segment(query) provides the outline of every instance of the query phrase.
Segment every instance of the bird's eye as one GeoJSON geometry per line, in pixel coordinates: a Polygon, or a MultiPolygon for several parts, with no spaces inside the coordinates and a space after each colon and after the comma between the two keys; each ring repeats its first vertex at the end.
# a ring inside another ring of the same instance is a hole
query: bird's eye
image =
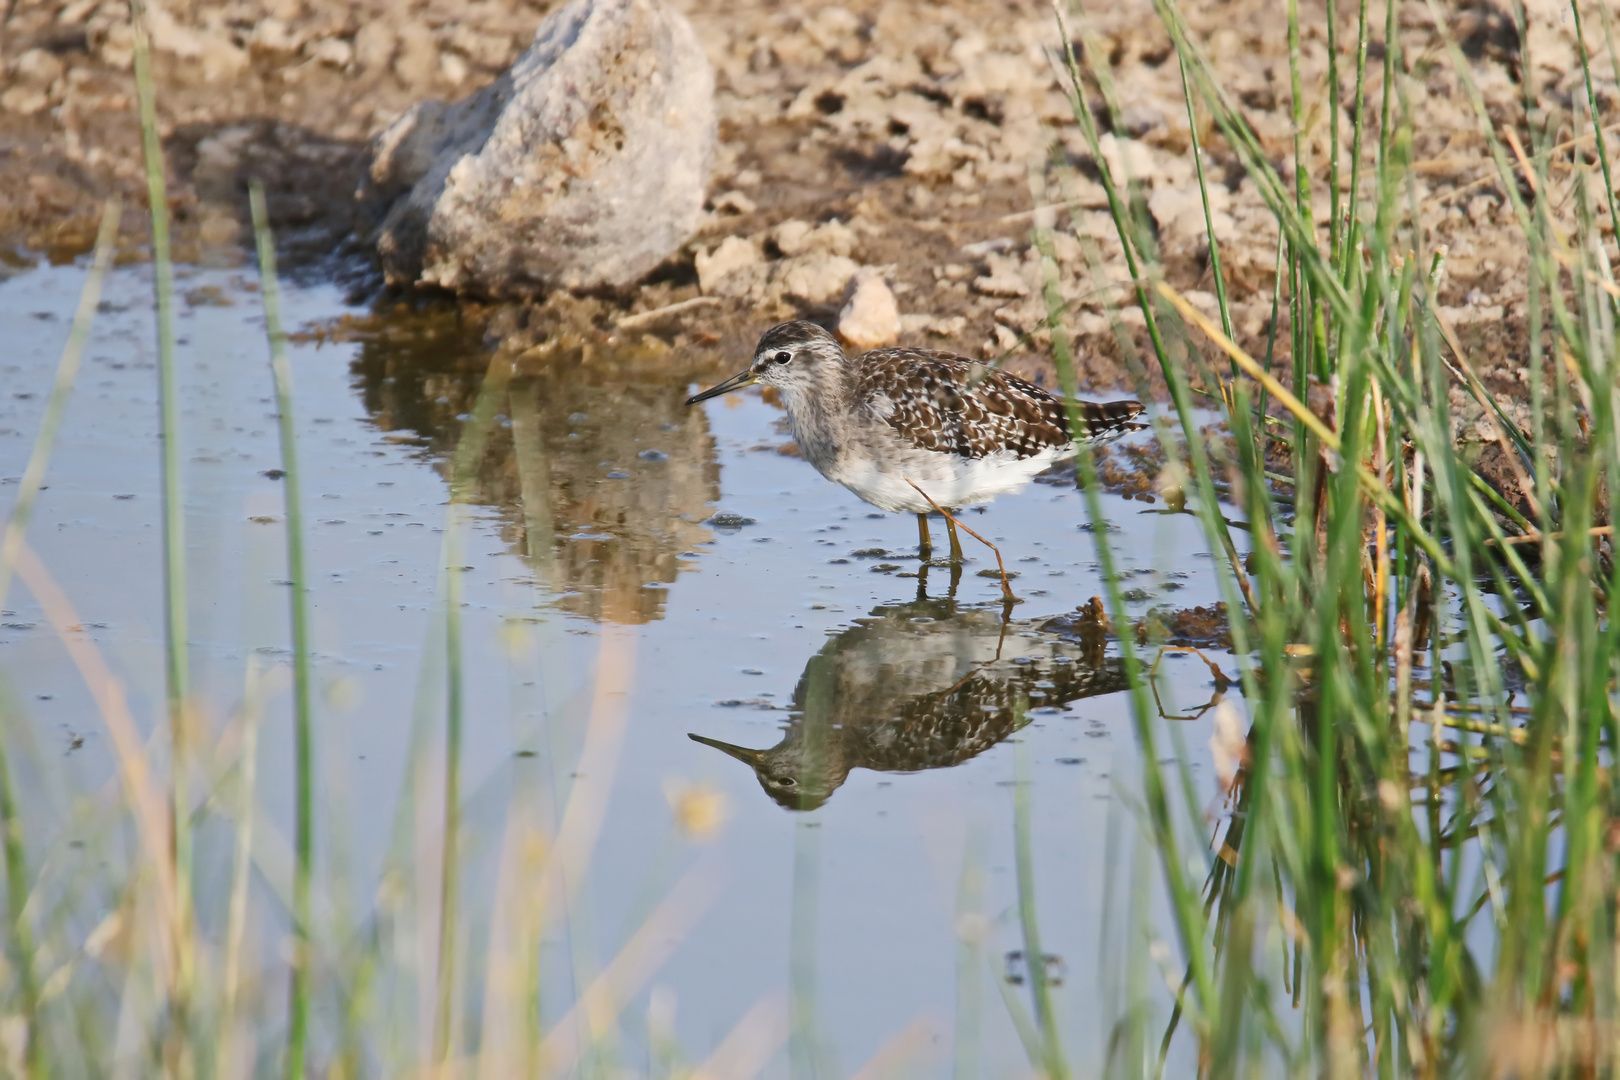
{"type": "Polygon", "coordinates": [[[785,787],[792,787],[796,786],[796,781],[791,777],[780,777],[776,779],[776,783],[780,786],[785,787]]]}
{"type": "Polygon", "coordinates": [[[792,358],[791,352],[783,350],[775,354],[774,359],[777,364],[787,364],[792,358]]]}

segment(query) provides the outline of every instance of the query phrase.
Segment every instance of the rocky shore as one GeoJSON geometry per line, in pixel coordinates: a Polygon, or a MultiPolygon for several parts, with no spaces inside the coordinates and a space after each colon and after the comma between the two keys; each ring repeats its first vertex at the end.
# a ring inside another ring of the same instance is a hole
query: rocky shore
{"type": "MultiPolygon", "coordinates": [[[[1059,35],[1050,6],[1037,2],[894,0],[804,6],[676,0],[713,68],[718,136],[705,197],[685,244],[636,282],[616,289],[543,294],[516,308],[479,308],[514,347],[595,334],[646,342],[648,349],[710,348],[731,362],[771,320],[797,316],[848,321],[853,341],[901,341],[988,356],[1012,348],[1011,369],[1049,381],[1040,260],[1030,241],[1036,219],[1054,223],[1062,292],[1081,340],[1081,379],[1099,389],[1125,380],[1109,315],[1125,273],[1099,186],[1051,54],[1059,35]]],[[[526,47],[553,4],[523,0],[362,0],[344,5],[296,0],[165,1],[150,6],[179,257],[200,262],[241,260],[247,242],[245,184],[261,179],[290,265],[330,267],[334,251],[361,294],[381,288],[371,250],[356,241],[356,200],[374,139],[424,98],[459,100],[492,83],[526,47]]],[[[126,234],[133,249],[145,235],[127,5],[121,0],[15,0],[5,24],[0,112],[0,267],[71,257],[87,247],[101,199],[115,191],[128,196],[126,234]]],[[[1511,359],[1523,335],[1525,254],[1472,111],[1424,5],[1406,4],[1398,11],[1410,104],[1424,119],[1414,136],[1412,200],[1431,246],[1448,245],[1444,313],[1481,352],[1487,384],[1510,397],[1524,376],[1511,359]]],[[[1213,309],[1207,244],[1177,63],[1149,0],[1124,0],[1091,10],[1085,33],[1106,58],[1125,110],[1102,150],[1141,181],[1170,277],[1198,304],[1213,309]]],[[[1567,110],[1584,108],[1585,93],[1565,4],[1529,0],[1529,40],[1521,41],[1505,2],[1466,0],[1448,6],[1447,28],[1464,47],[1494,124],[1524,129],[1525,84],[1564,117],[1550,116],[1570,154],[1584,152],[1567,110]]],[[[1280,169],[1291,172],[1294,153],[1285,21],[1267,0],[1185,4],[1191,26],[1280,169]]],[[[1270,314],[1277,232],[1255,186],[1212,130],[1200,130],[1239,337],[1258,348],[1270,314]]],[[[1320,5],[1304,4],[1302,79],[1312,101],[1325,99],[1327,25],[1320,5]]],[[[1330,115],[1313,107],[1302,132],[1318,221],[1326,218],[1330,115]]],[[[1606,59],[1593,71],[1601,110],[1620,113],[1620,93],[1606,59]]],[[[1381,62],[1372,55],[1364,94],[1374,108],[1383,95],[1381,62]]],[[[1341,4],[1340,42],[1354,41],[1354,6],[1341,4]]],[[[1342,100],[1352,100],[1354,63],[1340,68],[1342,100]]],[[[1572,181],[1548,205],[1572,215],[1572,181]]],[[[1346,155],[1350,120],[1338,117],[1346,155]]]]}

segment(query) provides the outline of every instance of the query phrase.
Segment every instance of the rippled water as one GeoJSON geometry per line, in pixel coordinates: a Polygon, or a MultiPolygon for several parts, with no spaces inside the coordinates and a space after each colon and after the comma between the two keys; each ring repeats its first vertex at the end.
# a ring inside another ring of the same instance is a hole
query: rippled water
{"type": "MultiPolygon", "coordinates": [[[[626,1013],[626,1036],[644,1058],[649,1010],[700,1061],[758,1001],[791,996],[797,1020],[790,1052],[852,1071],[919,1017],[928,1032],[914,1048],[935,1072],[949,1068],[954,1034],[979,1029],[988,1072],[1020,1071],[1026,1058],[996,988],[1025,994],[1014,865],[1014,793],[1028,784],[1039,922],[1077,1062],[1099,1063],[1117,1009],[1133,888],[1153,876],[1134,807],[1140,773],[1119,661],[1074,614],[1101,587],[1079,495],[1039,484],[968,519],[1001,545],[1023,600],[1004,621],[989,553],[969,543],[966,575],[917,566],[915,521],[873,511],[787,451],[780,411],[754,395],[683,407],[693,385],[729,373],[679,356],[596,350],[584,362],[527,365],[515,379],[475,471],[474,502],[456,563],[465,602],[467,893],[476,912],[496,893],[503,832],[518,805],[555,825],[572,793],[594,790],[602,812],[587,874],[544,939],[542,1008],[553,1021],[684,873],[697,874],[690,911],[626,1013]]],[[[402,824],[430,822],[445,689],[441,588],[449,463],[488,359],[448,313],[404,313],[362,322],[346,344],[302,334],[293,348],[317,656],[322,871],[369,898],[402,824]]],[[[281,485],[269,475],[280,463],[257,293],[235,272],[182,273],[183,442],[193,671],[211,752],[259,666],[270,674],[258,766],[266,826],[255,902],[269,923],[282,918],[270,881],[285,873],[292,791],[281,485]]],[[[113,274],[29,536],[129,692],[138,718],[155,730],[163,699],[157,421],[148,276],[138,267],[113,274]]],[[[26,752],[31,858],[71,859],[83,822],[72,807],[115,777],[111,749],[89,695],[33,599],[19,582],[4,601],[0,677],[20,715],[3,736],[26,752]]],[[[17,489],[84,272],[63,266],[31,271],[0,284],[0,514],[17,489]]],[[[1139,611],[1218,600],[1197,522],[1110,495],[1103,500],[1139,611]]],[[[1197,659],[1166,657],[1157,686],[1167,711],[1195,713],[1215,692],[1197,659]]],[[[348,313],[335,286],[287,287],[288,326],[324,327],[348,313]]],[[[204,824],[198,885],[206,898],[225,888],[229,831],[204,824]]],[[[1215,810],[1207,713],[1181,728],[1202,798],[1215,810]]]]}

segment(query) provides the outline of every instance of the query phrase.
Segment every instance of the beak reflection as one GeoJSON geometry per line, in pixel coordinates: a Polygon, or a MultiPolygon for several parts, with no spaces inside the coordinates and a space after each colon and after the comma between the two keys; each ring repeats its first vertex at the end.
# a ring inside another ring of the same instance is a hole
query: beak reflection
{"type": "Polygon", "coordinates": [[[763,757],[763,751],[751,749],[727,743],[701,735],[689,733],[689,738],[699,743],[718,749],[727,754],[752,766],[758,765],[763,757]]]}

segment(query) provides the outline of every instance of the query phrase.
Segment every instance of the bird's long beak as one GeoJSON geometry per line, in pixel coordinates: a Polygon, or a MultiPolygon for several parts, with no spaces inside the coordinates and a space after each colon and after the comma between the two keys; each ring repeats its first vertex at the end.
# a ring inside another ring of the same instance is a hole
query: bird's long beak
{"type": "Polygon", "coordinates": [[[754,371],[750,368],[720,383],[689,398],[685,404],[689,406],[752,384],[756,379],[754,371]]]}
{"type": "Polygon", "coordinates": [[[689,733],[689,738],[697,742],[720,750],[725,753],[754,767],[758,765],[764,752],[727,743],[696,734],[689,733]]]}

